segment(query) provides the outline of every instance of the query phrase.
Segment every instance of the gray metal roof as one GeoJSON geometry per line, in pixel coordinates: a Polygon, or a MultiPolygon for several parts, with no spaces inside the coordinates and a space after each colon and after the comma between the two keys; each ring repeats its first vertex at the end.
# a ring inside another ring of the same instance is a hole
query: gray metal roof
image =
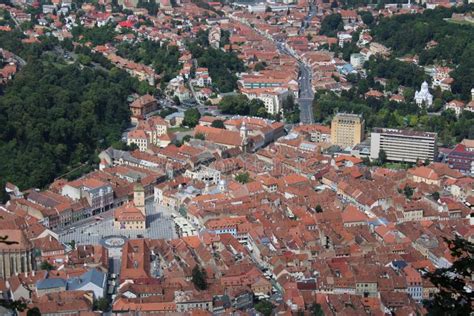
{"type": "Polygon", "coordinates": [[[104,279],[106,278],[106,274],[96,269],[92,269],[78,277],[68,280],[68,290],[76,290],[81,288],[85,285],[91,283],[99,287],[103,287],[104,283],[104,279]]]}
{"type": "Polygon", "coordinates": [[[48,278],[36,282],[36,288],[39,290],[51,289],[56,288],[66,287],[66,282],[64,279],[60,278],[48,278]]]}

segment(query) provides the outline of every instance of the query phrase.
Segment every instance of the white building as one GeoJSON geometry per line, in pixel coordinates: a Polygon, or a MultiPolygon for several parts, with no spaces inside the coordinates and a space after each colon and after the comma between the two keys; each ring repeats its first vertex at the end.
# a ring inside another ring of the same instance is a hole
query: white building
{"type": "Polygon", "coordinates": [[[350,64],[356,69],[361,69],[367,59],[365,56],[359,53],[354,53],[350,55],[350,64]]]}
{"type": "Polygon", "coordinates": [[[190,178],[201,181],[205,182],[207,184],[217,184],[220,182],[221,176],[221,172],[215,169],[202,165],[198,168],[199,169],[192,171],[187,169],[184,176],[190,178]]]}
{"type": "Polygon", "coordinates": [[[143,130],[133,130],[127,134],[127,145],[130,145],[129,146],[133,143],[137,145],[140,151],[146,151],[148,148],[148,137],[145,131],[143,130]]]}
{"type": "Polygon", "coordinates": [[[370,155],[371,159],[379,159],[379,153],[382,149],[386,154],[387,160],[403,162],[415,162],[419,160],[423,161],[427,159],[433,161],[437,154],[437,148],[436,144],[437,138],[437,133],[415,131],[383,128],[375,128],[371,134],[370,155]]]}
{"type": "Polygon", "coordinates": [[[416,91],[415,94],[415,101],[418,106],[420,106],[424,105],[428,107],[432,106],[433,100],[433,96],[430,94],[428,84],[425,80],[421,86],[421,87],[420,91],[416,91]]]}
{"type": "Polygon", "coordinates": [[[445,109],[448,110],[450,109],[453,110],[456,116],[459,117],[464,110],[465,106],[464,102],[463,102],[459,100],[452,100],[445,105],[445,109]]]}
{"type": "Polygon", "coordinates": [[[221,36],[221,30],[218,25],[214,25],[209,32],[208,40],[211,47],[218,49],[220,44],[221,36]]]}
{"type": "Polygon", "coordinates": [[[261,88],[259,89],[250,89],[242,90],[242,93],[247,96],[250,100],[254,99],[258,99],[262,101],[265,106],[266,112],[272,115],[275,115],[282,112],[282,104],[284,100],[288,97],[288,90],[283,88],[277,88],[271,89],[261,88]]]}

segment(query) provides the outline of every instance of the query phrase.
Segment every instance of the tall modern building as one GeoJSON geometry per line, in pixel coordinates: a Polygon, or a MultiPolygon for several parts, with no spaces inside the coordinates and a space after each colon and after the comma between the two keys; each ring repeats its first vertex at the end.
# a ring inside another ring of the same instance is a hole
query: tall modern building
{"type": "Polygon", "coordinates": [[[343,148],[352,147],[357,144],[361,143],[364,138],[364,134],[365,122],[361,115],[355,114],[338,113],[332,120],[331,125],[331,143],[339,146],[343,148]]]}
{"type": "Polygon", "coordinates": [[[371,142],[370,159],[378,159],[380,150],[384,150],[387,156],[387,160],[402,162],[415,162],[418,160],[428,160],[433,161],[437,154],[437,148],[436,144],[437,140],[437,133],[395,129],[383,128],[375,128],[371,134],[371,142]]]}

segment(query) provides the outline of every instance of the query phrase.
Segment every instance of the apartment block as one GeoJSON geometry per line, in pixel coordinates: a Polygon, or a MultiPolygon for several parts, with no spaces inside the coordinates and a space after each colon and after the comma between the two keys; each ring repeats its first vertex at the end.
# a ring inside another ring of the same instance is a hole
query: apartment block
{"type": "Polygon", "coordinates": [[[437,140],[437,133],[383,128],[375,128],[371,134],[371,146],[370,159],[378,159],[380,150],[384,150],[387,156],[387,160],[402,162],[415,162],[418,160],[428,160],[433,161],[437,154],[437,148],[436,144],[437,140]]]}
{"type": "Polygon", "coordinates": [[[331,126],[331,143],[339,146],[343,148],[352,147],[357,144],[361,143],[364,138],[364,134],[365,122],[361,115],[355,114],[339,113],[332,119],[331,126]]]}

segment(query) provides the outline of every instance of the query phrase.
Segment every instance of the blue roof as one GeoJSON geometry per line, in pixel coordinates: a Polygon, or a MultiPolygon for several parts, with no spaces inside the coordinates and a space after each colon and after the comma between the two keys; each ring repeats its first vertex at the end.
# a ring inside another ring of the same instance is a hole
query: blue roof
{"type": "Polygon", "coordinates": [[[370,222],[371,225],[378,226],[382,225],[386,226],[388,223],[387,219],[385,218],[376,218],[375,220],[371,221],[370,222]]]}
{"type": "Polygon", "coordinates": [[[103,287],[104,283],[104,279],[106,278],[106,274],[96,269],[92,269],[78,277],[68,280],[68,290],[74,290],[79,289],[85,285],[86,284],[92,283],[99,287],[103,287]]]}
{"type": "Polygon", "coordinates": [[[408,264],[404,261],[402,260],[395,260],[391,262],[393,263],[392,264],[395,268],[400,269],[404,269],[407,265],[408,264]]]}
{"type": "Polygon", "coordinates": [[[345,70],[350,72],[355,70],[354,69],[352,65],[348,63],[349,64],[345,64],[343,67],[344,71],[345,70]]]}
{"type": "Polygon", "coordinates": [[[58,278],[48,278],[36,282],[36,287],[38,290],[49,289],[57,288],[66,287],[66,282],[64,279],[58,278]]]}

